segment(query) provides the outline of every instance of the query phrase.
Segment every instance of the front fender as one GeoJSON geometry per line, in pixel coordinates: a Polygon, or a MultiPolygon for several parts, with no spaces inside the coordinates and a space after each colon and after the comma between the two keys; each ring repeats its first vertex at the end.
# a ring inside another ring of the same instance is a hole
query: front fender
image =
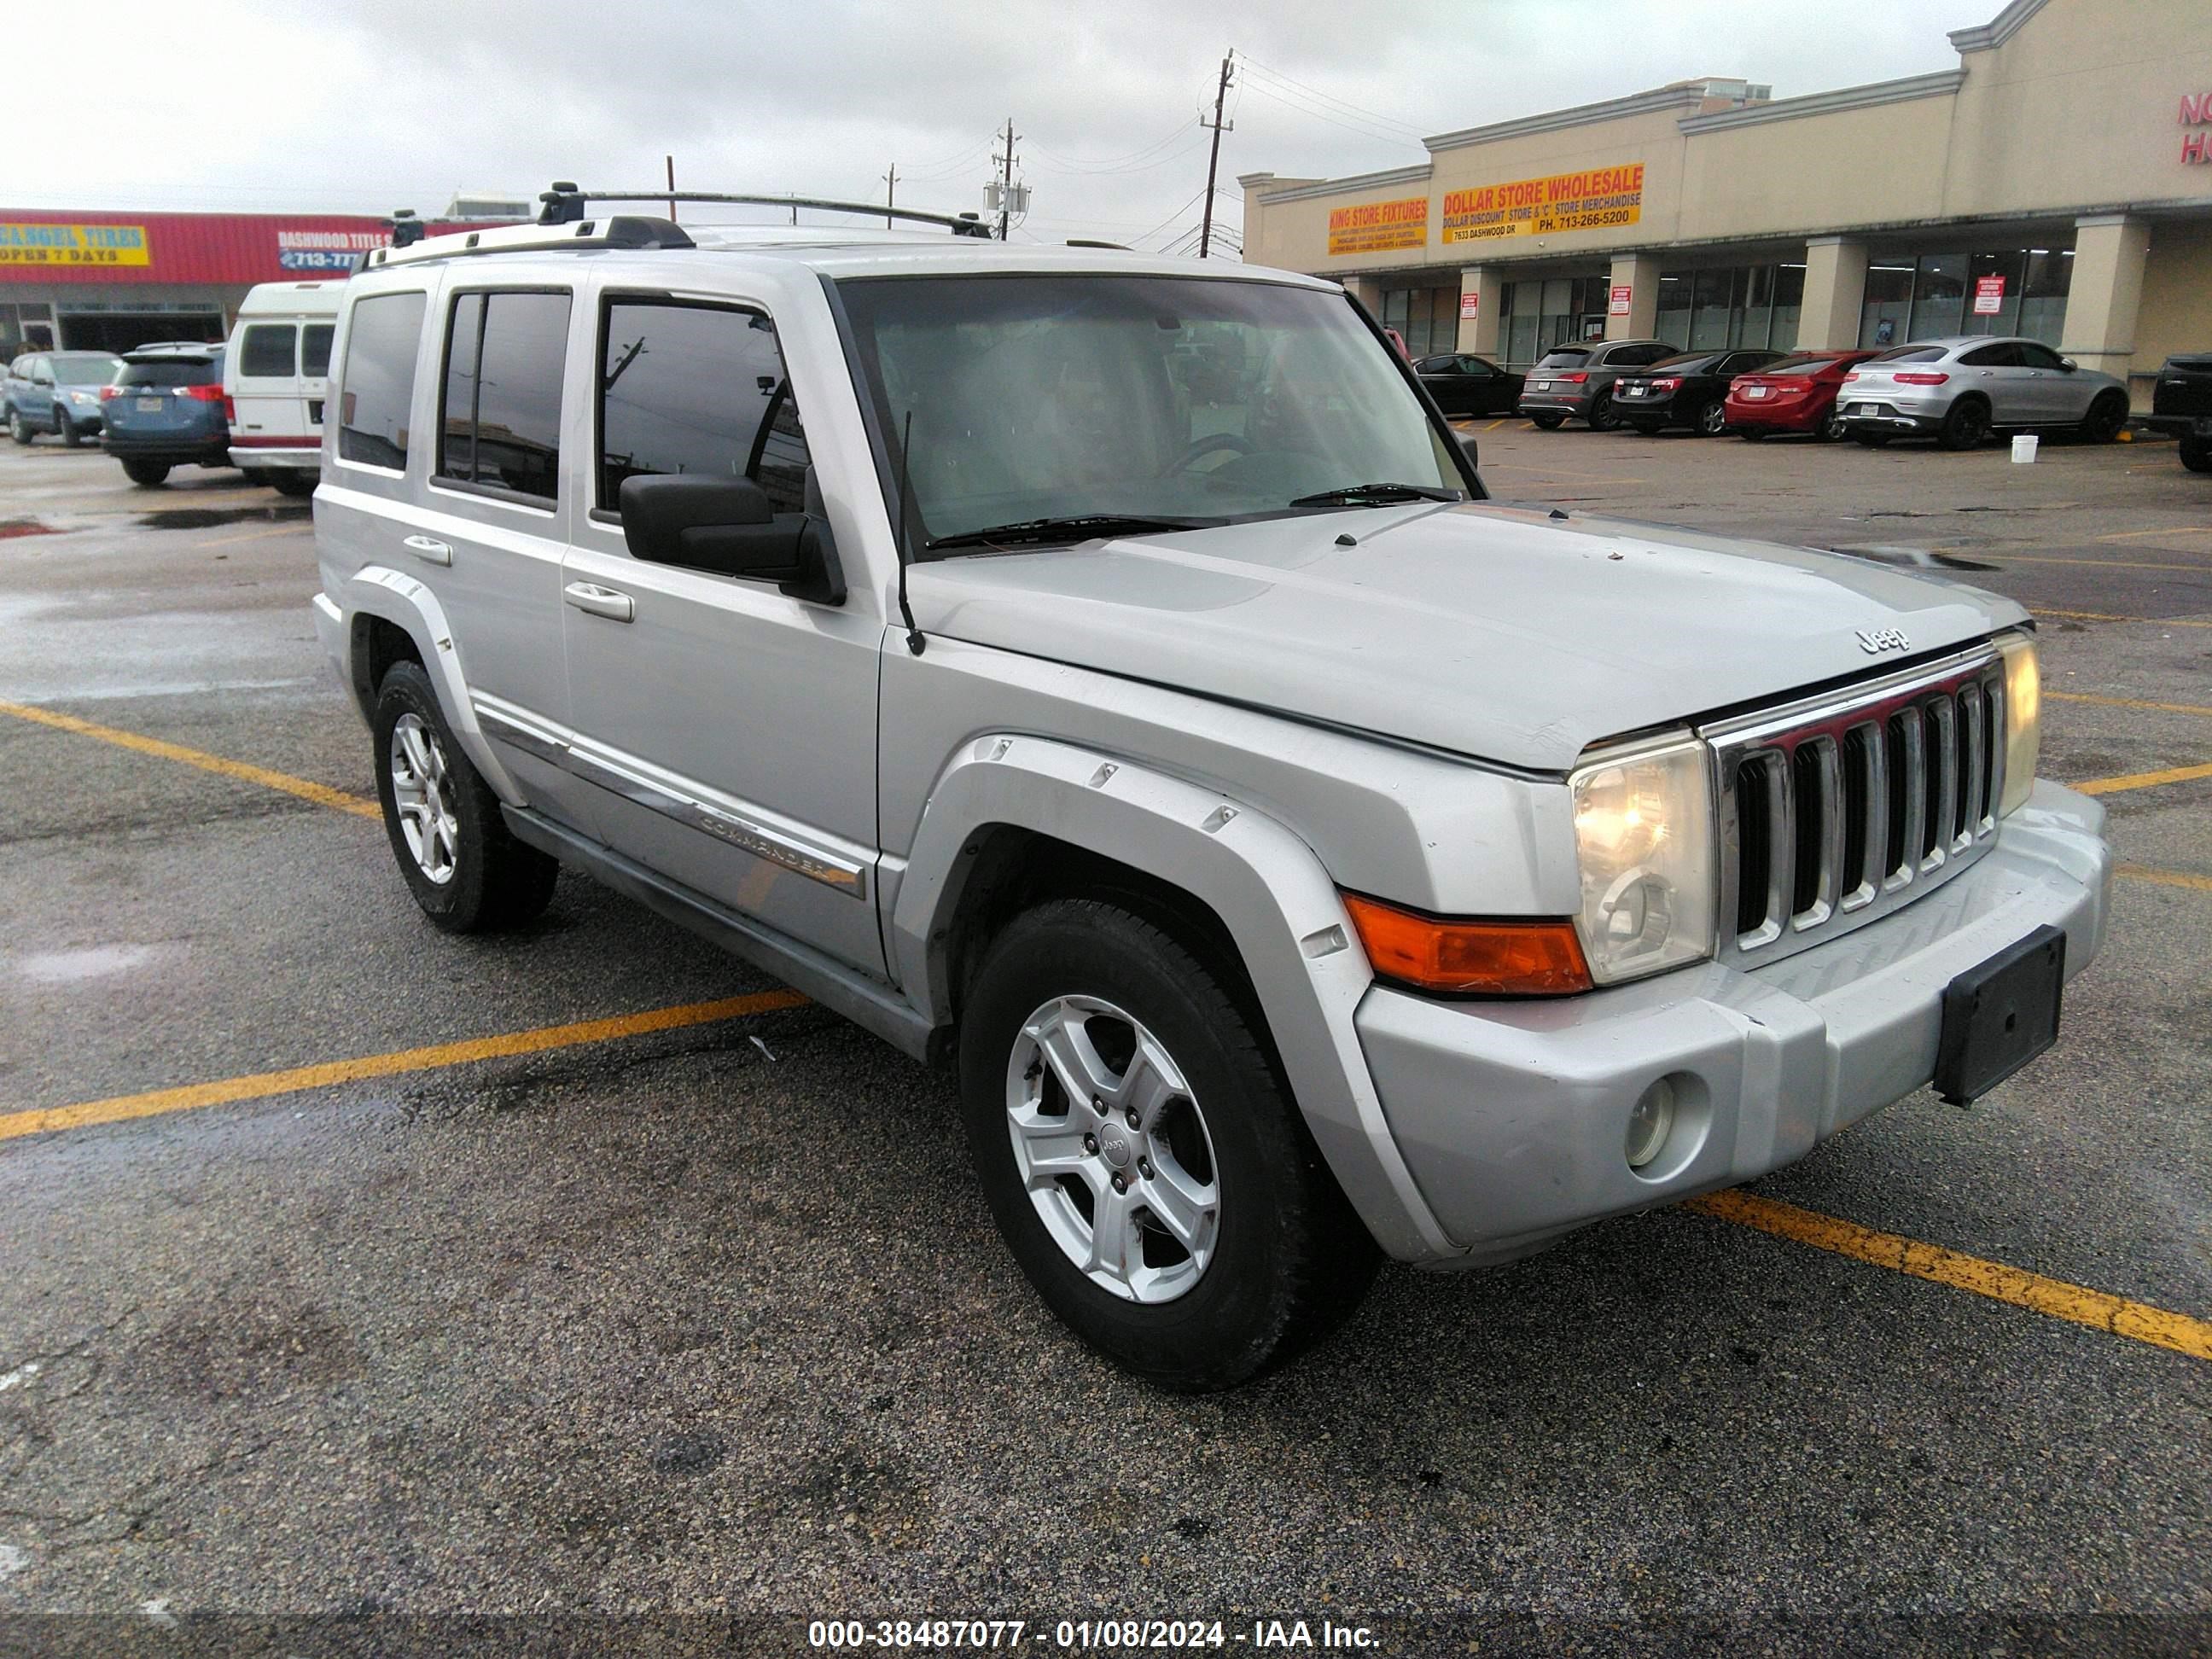
{"type": "Polygon", "coordinates": [[[448,724],[469,759],[503,802],[520,807],[529,805],[527,796],[493,752],[482,730],[460,671],[450,628],[440,603],[428,586],[405,573],[377,564],[362,567],[343,583],[340,598],[346,653],[343,672],[366,717],[373,717],[375,689],[367,682],[369,670],[356,617],[374,616],[401,628],[414,641],[448,724]]]}
{"type": "Polygon", "coordinates": [[[1149,872],[1208,906],[1236,941],[1298,1106],[1340,1186],[1381,1246],[1399,1260],[1437,1261],[1460,1254],[1431,1213],[1392,1139],[1352,1021],[1373,975],[1334,885],[1310,847],[1279,822],[1203,787],[1096,751],[1035,737],[994,733],[965,743],[933,787],[893,902],[890,931],[901,984],[940,1022],[952,1009],[950,963],[944,947],[984,829],[1018,827],[1149,872]]]}

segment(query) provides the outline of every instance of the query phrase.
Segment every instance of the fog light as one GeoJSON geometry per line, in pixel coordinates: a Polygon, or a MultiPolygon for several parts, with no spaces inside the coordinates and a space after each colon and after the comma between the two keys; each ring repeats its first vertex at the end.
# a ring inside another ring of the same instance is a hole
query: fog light
{"type": "Polygon", "coordinates": [[[1663,1078],[1651,1084],[1638,1097],[1628,1118],[1626,1144],[1626,1159],[1632,1169],[1641,1169],[1653,1162],[1668,1139],[1675,1116],[1675,1096],[1673,1085],[1663,1078]]]}

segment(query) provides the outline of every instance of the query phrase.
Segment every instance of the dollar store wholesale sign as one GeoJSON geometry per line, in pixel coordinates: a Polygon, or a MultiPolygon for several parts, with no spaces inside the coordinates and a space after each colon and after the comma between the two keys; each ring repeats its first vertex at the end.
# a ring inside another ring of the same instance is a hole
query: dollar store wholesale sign
{"type": "Polygon", "coordinates": [[[1644,165],[1636,163],[1447,191],[1443,198],[1443,240],[1447,244],[1528,234],[1534,235],[1622,227],[1639,222],[1644,165]]]}
{"type": "Polygon", "coordinates": [[[1425,246],[1427,240],[1428,198],[1425,195],[1332,210],[1328,220],[1328,252],[1332,256],[1385,251],[1425,246]]]}

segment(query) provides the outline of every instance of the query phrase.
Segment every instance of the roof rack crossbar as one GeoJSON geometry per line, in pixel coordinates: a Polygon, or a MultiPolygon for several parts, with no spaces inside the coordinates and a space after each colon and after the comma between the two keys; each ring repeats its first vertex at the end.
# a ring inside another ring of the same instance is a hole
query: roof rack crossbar
{"type": "Polygon", "coordinates": [[[585,191],[568,183],[557,183],[538,198],[544,205],[539,216],[540,224],[562,223],[584,217],[586,204],[592,203],[650,202],[720,204],[789,209],[801,208],[883,216],[939,226],[957,234],[989,240],[990,229],[975,213],[949,214],[885,204],[798,196],[657,190],[630,191],[585,191]]]}

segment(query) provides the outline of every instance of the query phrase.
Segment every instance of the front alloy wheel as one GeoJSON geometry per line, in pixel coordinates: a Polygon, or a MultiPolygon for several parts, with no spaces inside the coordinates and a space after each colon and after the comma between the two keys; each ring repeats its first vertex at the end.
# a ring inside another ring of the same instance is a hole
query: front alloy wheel
{"type": "Polygon", "coordinates": [[[28,446],[33,442],[35,433],[20,410],[10,409],[8,416],[8,428],[10,437],[17,445],[28,446]]]}
{"type": "Polygon", "coordinates": [[[1220,1205],[1212,1143],[1202,1112],[1179,1067],[1157,1036],[1115,1006],[1096,998],[1067,994],[1042,1004],[1024,1021],[1006,1070],[1007,1121],[1016,1169],[1045,1230],[1064,1255],[1094,1285],[1139,1304],[1170,1302],[1196,1286],[1213,1256],[1220,1205]]]}

